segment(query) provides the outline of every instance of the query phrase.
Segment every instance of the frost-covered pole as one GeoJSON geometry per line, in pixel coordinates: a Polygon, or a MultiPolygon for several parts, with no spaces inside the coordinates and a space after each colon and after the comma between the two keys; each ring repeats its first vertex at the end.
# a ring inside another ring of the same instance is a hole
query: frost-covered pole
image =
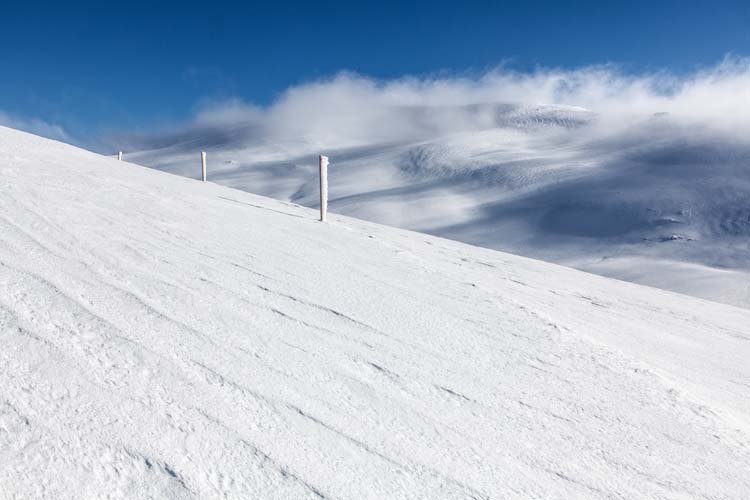
{"type": "Polygon", "coordinates": [[[206,182],[207,177],[206,162],[206,152],[201,152],[201,157],[202,177],[202,182],[206,182]]]}
{"type": "Polygon", "coordinates": [[[123,154],[122,151],[119,151],[117,157],[118,160],[121,161],[122,161],[123,154]]]}
{"type": "Polygon", "coordinates": [[[328,188],[327,169],[329,161],[327,156],[321,155],[319,157],[320,187],[320,221],[326,221],[327,206],[328,198],[328,188]]]}

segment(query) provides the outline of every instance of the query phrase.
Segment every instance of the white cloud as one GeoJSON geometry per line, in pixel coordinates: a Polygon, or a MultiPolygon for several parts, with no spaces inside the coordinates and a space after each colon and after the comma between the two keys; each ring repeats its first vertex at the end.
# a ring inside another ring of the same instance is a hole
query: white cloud
{"type": "Polygon", "coordinates": [[[262,115],[262,110],[258,107],[244,102],[236,98],[220,101],[206,101],[197,106],[197,112],[194,120],[197,125],[216,126],[228,125],[250,121],[256,121],[261,119],[262,115]]]}
{"type": "Polygon", "coordinates": [[[193,121],[168,132],[173,136],[177,131],[200,134],[202,130],[234,130],[241,125],[246,126],[248,140],[273,141],[302,141],[321,147],[342,147],[427,138],[446,133],[487,129],[495,126],[494,116],[487,104],[508,103],[530,105],[570,105],[583,107],[596,113],[611,133],[613,126],[630,124],[632,119],[664,112],[687,124],[698,124],[728,133],[741,135],[750,125],[750,59],[728,57],[717,65],[680,76],[663,72],[637,75],[626,74],[614,66],[607,65],[570,69],[541,69],[531,72],[521,72],[500,68],[475,76],[406,77],[390,80],[378,80],[344,71],[332,77],[291,87],[269,106],[260,107],[235,98],[226,101],[205,103],[198,107],[193,121]]]}
{"type": "Polygon", "coordinates": [[[24,131],[52,139],[68,142],[71,142],[71,138],[61,126],[49,123],[40,119],[34,118],[23,118],[0,111],[0,126],[4,126],[24,131]]]}

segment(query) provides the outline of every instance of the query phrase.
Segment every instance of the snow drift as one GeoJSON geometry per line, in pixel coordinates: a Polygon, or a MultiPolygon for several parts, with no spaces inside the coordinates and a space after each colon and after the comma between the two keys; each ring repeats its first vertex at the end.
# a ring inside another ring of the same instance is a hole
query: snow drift
{"type": "Polygon", "coordinates": [[[0,130],[0,498],[460,498],[633,499],[746,498],[750,490],[750,311],[600,277],[546,263],[336,215],[324,225],[311,209],[120,162],[6,128],[0,130]]]}
{"type": "Polygon", "coordinates": [[[331,157],[331,209],[340,213],[554,262],[607,275],[750,308],[750,234],[750,62],[730,59],[717,67],[681,78],[665,76],[628,77],[606,67],[531,73],[491,72],[475,80],[466,78],[377,82],[351,74],[292,88],[266,110],[233,101],[202,110],[188,126],[157,134],[121,139],[132,162],[196,178],[198,151],[209,151],[209,174],[216,183],[309,206],[316,206],[315,160],[321,152],[331,157]]]}

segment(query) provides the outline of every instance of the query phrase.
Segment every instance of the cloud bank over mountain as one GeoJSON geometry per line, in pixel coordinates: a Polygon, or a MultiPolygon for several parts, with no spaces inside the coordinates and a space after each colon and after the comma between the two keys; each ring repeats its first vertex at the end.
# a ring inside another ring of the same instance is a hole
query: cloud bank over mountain
{"type": "MultiPolygon", "coordinates": [[[[575,69],[541,69],[528,73],[502,69],[466,76],[407,77],[390,80],[378,80],[347,72],[340,73],[330,78],[301,84],[287,89],[270,106],[262,107],[237,99],[204,102],[197,107],[193,121],[162,132],[169,137],[191,131],[206,129],[235,131],[239,126],[247,127],[248,140],[274,140],[284,142],[304,140],[327,148],[429,138],[448,133],[485,130],[497,126],[496,116],[487,110],[486,104],[507,103],[529,105],[561,105],[582,107],[596,113],[608,128],[625,126],[645,115],[668,113],[688,124],[701,124],[729,134],[741,133],[738,128],[750,126],[750,60],[728,57],[718,65],[681,76],[664,73],[629,75],[611,64],[575,69]]],[[[158,144],[162,137],[149,130],[148,137],[128,137],[131,143],[158,144]]]]}

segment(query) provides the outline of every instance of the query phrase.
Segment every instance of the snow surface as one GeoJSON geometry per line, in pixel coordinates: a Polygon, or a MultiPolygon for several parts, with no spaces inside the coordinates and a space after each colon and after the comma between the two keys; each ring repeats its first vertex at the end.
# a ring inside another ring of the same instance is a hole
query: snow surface
{"type": "MultiPolygon", "coordinates": [[[[209,178],[220,184],[313,207],[317,206],[316,158],[320,152],[330,156],[331,211],[553,262],[597,273],[750,308],[750,143],[746,137],[665,113],[642,116],[596,113],[572,106],[530,106],[490,103],[471,106],[413,107],[381,109],[394,132],[383,137],[385,125],[375,126],[371,138],[346,131],[347,115],[325,116],[325,126],[313,122],[297,131],[276,132],[258,121],[201,125],[179,133],[139,142],[140,152],[127,155],[133,162],[195,178],[199,175],[198,151],[209,152],[209,178]]],[[[363,114],[377,113],[363,108],[363,114]]]]}
{"type": "Polygon", "coordinates": [[[321,224],[312,209],[163,173],[0,127],[0,498],[342,498],[747,499],[750,492],[750,311],[593,275],[547,263],[336,215],[321,224]]]}

